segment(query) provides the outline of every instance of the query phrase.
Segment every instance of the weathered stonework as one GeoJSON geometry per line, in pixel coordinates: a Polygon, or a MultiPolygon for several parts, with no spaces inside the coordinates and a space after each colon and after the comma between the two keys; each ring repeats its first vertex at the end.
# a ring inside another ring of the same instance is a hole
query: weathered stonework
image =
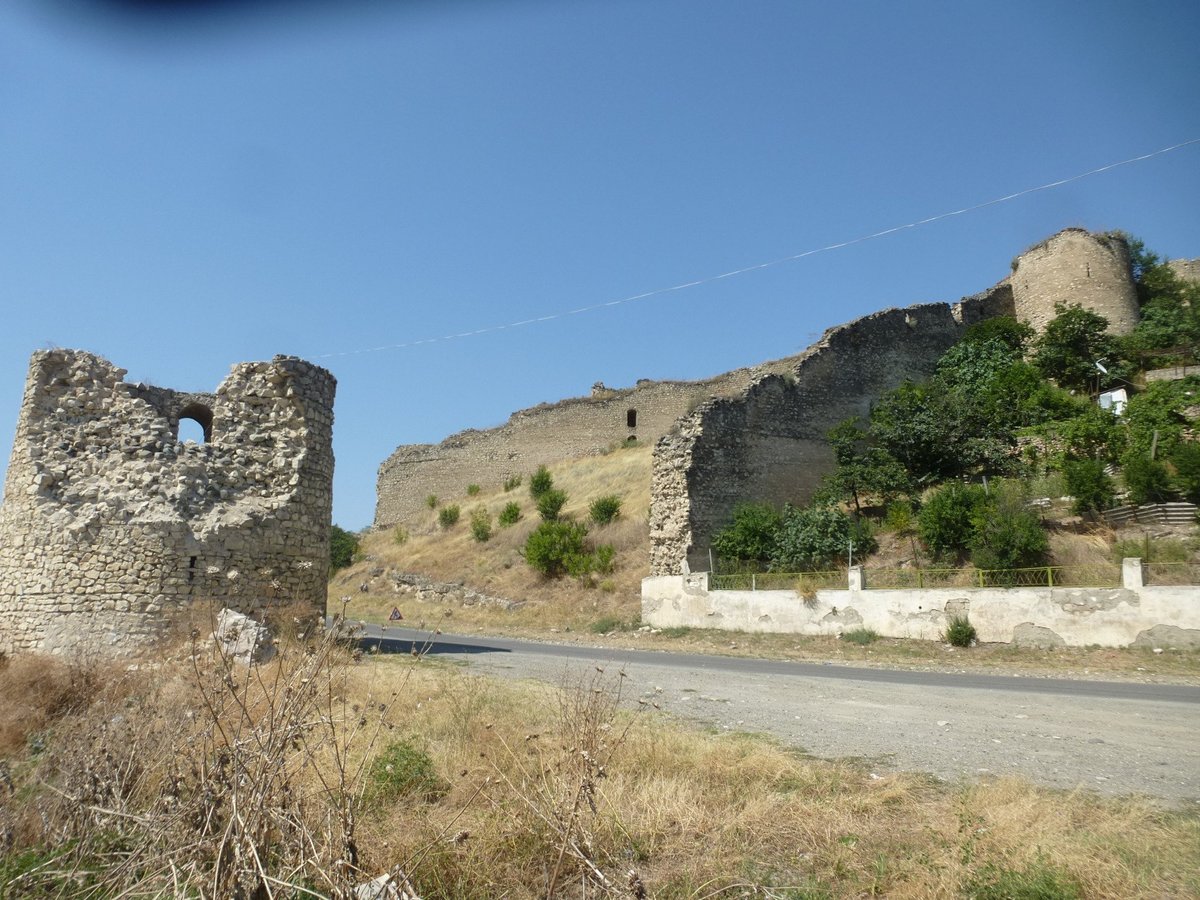
{"type": "Polygon", "coordinates": [[[462,431],[437,444],[401,445],[379,468],[374,526],[387,527],[428,513],[424,499],[431,494],[444,498],[461,496],[469,483],[497,486],[513,475],[526,475],[540,466],[602,452],[627,441],[653,442],[667,432],[681,416],[710,396],[736,394],[763,372],[787,370],[786,360],[734,371],[706,381],[643,381],[631,389],[611,389],[595,384],[589,397],[572,398],[515,412],[504,425],[493,429],[462,431]]]}
{"type": "Polygon", "coordinates": [[[0,651],[33,650],[61,653],[82,649],[116,655],[135,652],[167,631],[181,612],[201,601],[249,613],[270,601],[304,603],[324,612],[332,493],[332,409],[336,382],[328,371],[293,357],[236,365],[213,394],[191,394],[122,381],[124,370],[83,351],[53,350],[33,354],[0,511],[0,651]],[[177,440],[180,418],[199,421],[207,437],[203,445],[177,440]]]}
{"type": "Polygon", "coordinates": [[[1041,332],[1055,315],[1055,304],[1074,304],[1106,317],[1112,334],[1123,335],[1131,332],[1139,320],[1139,308],[1130,268],[1130,256],[1127,241],[1118,234],[1094,234],[1078,228],[1068,228],[1056,234],[1014,259],[1011,280],[1017,317],[1041,332]]]}
{"type": "Polygon", "coordinates": [[[1200,259],[1178,259],[1168,261],[1167,265],[1171,268],[1175,275],[1184,280],[1197,283],[1200,283],[1200,259]]]}
{"type": "Polygon", "coordinates": [[[650,524],[652,576],[709,569],[708,550],[711,537],[727,523],[738,502],[804,503],[835,464],[825,436],[830,428],[849,417],[866,417],[874,399],[908,379],[919,380],[931,375],[937,360],[978,316],[981,304],[998,302],[992,291],[958,305],[934,304],[887,310],[832,329],[796,361],[790,374],[763,376],[737,397],[710,400],[681,421],[677,430],[656,444],[652,471],[650,524]]]}

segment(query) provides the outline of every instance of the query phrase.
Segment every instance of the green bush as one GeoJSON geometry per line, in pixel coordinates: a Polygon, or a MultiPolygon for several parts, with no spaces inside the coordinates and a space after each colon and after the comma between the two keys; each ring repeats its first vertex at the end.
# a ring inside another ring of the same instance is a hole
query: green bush
{"type": "Polygon", "coordinates": [[[544,576],[554,578],[578,570],[582,559],[589,557],[585,550],[586,526],[581,523],[551,520],[540,523],[527,539],[522,552],[527,563],[544,576]]]}
{"type": "Polygon", "coordinates": [[[970,546],[972,563],[978,568],[985,570],[1006,570],[1029,567],[1042,564],[1049,545],[1048,538],[1037,513],[1027,506],[1022,492],[1014,485],[998,483],[987,502],[977,507],[973,513],[970,546]]]}
{"type": "Polygon", "coordinates": [[[617,495],[605,495],[598,498],[591,503],[589,509],[589,515],[592,522],[598,525],[605,525],[616,519],[619,515],[622,502],[617,495]]]}
{"type": "Polygon", "coordinates": [[[873,643],[879,639],[879,634],[872,629],[861,627],[847,631],[842,634],[842,640],[858,645],[863,646],[873,643]]]}
{"type": "Polygon", "coordinates": [[[458,505],[449,505],[439,510],[438,517],[439,524],[444,528],[450,528],[458,522],[460,517],[460,509],[458,505]]]}
{"type": "Polygon", "coordinates": [[[345,530],[335,524],[331,526],[330,539],[330,570],[334,571],[351,565],[359,548],[359,539],[354,533],[345,530]]]}
{"type": "Polygon", "coordinates": [[[537,509],[543,521],[552,521],[557,520],[561,511],[567,500],[567,494],[560,489],[550,488],[538,496],[537,503],[537,509]]]}
{"type": "Polygon", "coordinates": [[[591,633],[604,635],[614,631],[623,630],[623,622],[619,617],[611,616],[605,616],[589,624],[588,628],[591,633]]]}
{"type": "Polygon", "coordinates": [[[611,545],[604,544],[597,547],[593,555],[594,563],[593,567],[596,572],[603,575],[611,574],[614,568],[615,548],[611,545]]]}
{"type": "Polygon", "coordinates": [[[536,501],[544,494],[553,488],[553,479],[547,467],[542,464],[530,478],[529,487],[530,496],[536,501]]]}
{"type": "Polygon", "coordinates": [[[959,555],[967,551],[974,533],[973,520],[977,511],[987,503],[985,490],[981,486],[950,483],[937,490],[925,503],[918,516],[918,533],[932,554],[939,557],[959,555]]]}
{"type": "Polygon", "coordinates": [[[382,805],[406,798],[428,801],[435,800],[444,795],[449,787],[437,776],[431,756],[405,739],[388,744],[372,761],[367,772],[365,797],[371,805],[382,805]]]}
{"type": "Polygon", "coordinates": [[[711,548],[721,559],[766,562],[770,560],[775,550],[777,534],[782,520],[779,512],[769,504],[761,503],[740,504],[734,509],[732,522],[714,536],[711,548]]]}
{"type": "Polygon", "coordinates": [[[1175,470],[1173,484],[1176,491],[1185,499],[1193,503],[1200,503],[1200,444],[1189,442],[1182,442],[1175,450],[1171,457],[1171,462],[1175,470]]]}
{"type": "Polygon", "coordinates": [[[398,525],[393,529],[392,536],[393,543],[398,546],[401,546],[405,544],[409,538],[409,535],[407,531],[404,527],[398,525]]]}
{"type": "Polygon", "coordinates": [[[471,532],[474,539],[478,542],[483,543],[488,541],[492,535],[492,522],[491,517],[486,508],[481,507],[474,510],[471,515],[470,524],[471,532]]]}
{"type": "Polygon", "coordinates": [[[1133,451],[1125,456],[1122,461],[1122,472],[1130,503],[1137,505],[1162,502],[1171,499],[1173,494],[1170,475],[1163,463],[1137,451],[1133,451]]]}
{"type": "Polygon", "coordinates": [[[521,518],[521,512],[520,505],[514,501],[509,501],[503,508],[499,514],[498,519],[500,527],[508,527],[518,522],[521,518]]]}
{"type": "Polygon", "coordinates": [[[503,491],[508,492],[521,485],[523,479],[520,473],[507,477],[503,483],[503,491]]]}
{"type": "Polygon", "coordinates": [[[431,510],[436,508],[438,504],[438,498],[436,494],[429,494],[425,499],[425,503],[431,510]]]}
{"type": "Polygon", "coordinates": [[[1115,486],[1113,480],[1104,470],[1104,464],[1101,460],[1086,459],[1075,461],[1068,461],[1064,466],[1064,487],[1073,499],[1073,511],[1080,515],[1100,512],[1112,506],[1115,493],[1115,486]]]}
{"type": "Polygon", "coordinates": [[[822,569],[848,558],[852,541],[855,554],[867,554],[877,546],[865,523],[860,520],[854,520],[844,512],[832,506],[785,507],[771,560],[771,569],[784,572],[822,569]]]}
{"type": "Polygon", "coordinates": [[[472,483],[467,486],[466,491],[467,495],[473,497],[479,494],[481,490],[480,485],[472,483]]]}
{"type": "Polygon", "coordinates": [[[977,637],[976,628],[971,624],[966,616],[955,616],[950,619],[946,630],[943,635],[943,639],[948,643],[957,647],[970,647],[977,637]]]}

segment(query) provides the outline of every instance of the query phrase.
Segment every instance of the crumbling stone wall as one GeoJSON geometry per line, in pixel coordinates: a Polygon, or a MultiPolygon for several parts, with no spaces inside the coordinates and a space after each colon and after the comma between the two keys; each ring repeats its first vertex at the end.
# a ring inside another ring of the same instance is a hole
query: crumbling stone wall
{"type": "Polygon", "coordinates": [[[328,371],[293,357],[236,365],[213,394],[195,394],[123,382],[125,371],[90,353],[71,350],[38,351],[32,358],[0,511],[0,652],[35,650],[59,653],[87,649],[118,655],[134,652],[169,629],[180,612],[201,601],[250,613],[268,601],[302,602],[324,612],[332,493],[332,409],[336,382],[328,371]],[[178,441],[180,418],[195,419],[205,430],[203,444],[178,441]]]}
{"type": "Polygon", "coordinates": [[[643,381],[629,389],[609,389],[597,383],[589,397],[573,398],[515,412],[504,425],[493,429],[462,431],[437,444],[405,445],[396,449],[378,469],[375,527],[387,527],[428,513],[424,499],[432,494],[444,499],[462,496],[470,483],[496,487],[513,475],[526,475],[540,466],[602,452],[631,439],[652,443],[668,431],[680,417],[710,396],[735,394],[764,372],[787,370],[787,361],[776,361],[751,369],[740,369],[706,381],[643,381]]]}
{"type": "Polygon", "coordinates": [[[938,358],[961,337],[965,327],[1005,306],[1006,287],[1000,286],[957,305],[932,304],[882,311],[830,330],[795,362],[790,374],[762,376],[738,396],[710,400],[680,422],[677,430],[656,444],[652,472],[650,526],[652,576],[707,570],[710,539],[728,522],[736,505],[744,502],[805,503],[835,462],[825,437],[830,428],[849,417],[866,417],[874,399],[908,379],[919,380],[931,375],[938,358]]]}
{"type": "Polygon", "coordinates": [[[1197,283],[1200,283],[1200,259],[1177,259],[1173,260],[1169,260],[1167,264],[1178,277],[1184,280],[1197,283]]]}
{"type": "Polygon", "coordinates": [[[1130,333],[1139,320],[1139,309],[1130,269],[1130,256],[1127,241],[1118,234],[1093,234],[1081,228],[1068,228],[1054,235],[1017,257],[1013,262],[1012,284],[1016,316],[1040,332],[1055,315],[1055,303],[1075,304],[1104,316],[1109,322],[1109,331],[1120,336],[1130,333]]]}

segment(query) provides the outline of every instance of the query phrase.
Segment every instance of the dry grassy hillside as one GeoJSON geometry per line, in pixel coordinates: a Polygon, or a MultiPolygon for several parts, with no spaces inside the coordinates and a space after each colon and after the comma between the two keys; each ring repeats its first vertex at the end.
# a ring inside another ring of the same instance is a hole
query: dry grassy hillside
{"type": "Polygon", "coordinates": [[[483,606],[469,610],[470,621],[477,625],[500,624],[520,631],[524,625],[544,632],[547,627],[579,629],[602,619],[636,620],[640,609],[640,581],[648,572],[650,476],[652,447],[645,445],[618,449],[606,454],[566,462],[551,468],[555,487],[569,495],[562,515],[586,522],[591,501],[612,493],[623,501],[617,520],[601,527],[589,523],[589,543],[610,545],[616,550],[612,574],[594,575],[585,580],[544,578],[526,564],[520,552],[528,536],[541,520],[528,490],[528,475],[512,490],[484,490],[470,497],[465,483],[459,496],[441,498],[420,524],[368,534],[362,542],[363,559],[335,576],[330,587],[331,607],[344,595],[352,598],[350,614],[365,617],[385,613],[398,604],[411,624],[438,624],[439,617],[449,618],[463,612],[449,605],[421,604],[398,596],[391,574],[395,572],[418,573],[438,582],[461,582],[482,593],[523,603],[517,610],[483,606]],[[472,537],[471,512],[481,508],[490,512],[493,536],[484,543],[472,537]],[[501,527],[497,520],[502,509],[508,502],[520,503],[522,519],[510,527],[501,527]],[[439,511],[454,504],[462,510],[458,522],[447,528],[438,524],[439,511]]]}

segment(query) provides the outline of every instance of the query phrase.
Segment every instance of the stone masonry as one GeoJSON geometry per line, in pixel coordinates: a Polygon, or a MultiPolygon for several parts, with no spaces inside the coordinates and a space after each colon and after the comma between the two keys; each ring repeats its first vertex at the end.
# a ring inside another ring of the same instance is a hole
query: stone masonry
{"type": "Polygon", "coordinates": [[[1130,255],[1126,239],[1118,234],[1093,234],[1078,228],[1067,228],[1033,247],[1014,260],[1011,279],[1017,317],[1041,331],[1056,314],[1056,303],[1076,304],[1107,318],[1110,333],[1121,335],[1129,334],[1140,319],[1136,293],[1130,272],[1130,255]]]}
{"type": "Polygon", "coordinates": [[[332,411],[336,380],[326,370],[291,356],[236,365],[214,393],[187,393],[122,381],[125,371],[94,355],[76,350],[49,350],[33,354],[0,511],[0,652],[32,650],[56,653],[133,654],[169,630],[192,608],[209,617],[221,606],[250,614],[268,603],[300,603],[324,613],[333,475],[332,411]],[[177,440],[180,418],[198,421],[206,437],[202,444],[177,440]]]}

